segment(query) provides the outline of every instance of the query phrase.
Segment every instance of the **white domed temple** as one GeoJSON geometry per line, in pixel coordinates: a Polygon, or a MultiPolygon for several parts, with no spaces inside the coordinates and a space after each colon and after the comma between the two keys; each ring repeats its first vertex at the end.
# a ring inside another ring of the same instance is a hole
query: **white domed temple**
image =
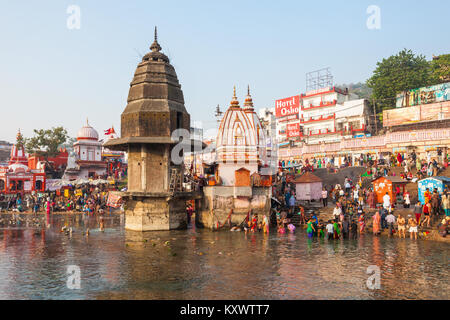
{"type": "Polygon", "coordinates": [[[92,127],[91,127],[88,122],[79,130],[76,137],[77,141],[74,143],[75,161],[72,160],[68,162],[72,164],[68,166],[65,172],[64,179],[71,180],[82,178],[86,179],[92,177],[104,175],[106,172],[106,163],[102,159],[102,144],[99,140],[99,133],[92,127]],[[73,161],[76,165],[73,167],[73,161]]]}

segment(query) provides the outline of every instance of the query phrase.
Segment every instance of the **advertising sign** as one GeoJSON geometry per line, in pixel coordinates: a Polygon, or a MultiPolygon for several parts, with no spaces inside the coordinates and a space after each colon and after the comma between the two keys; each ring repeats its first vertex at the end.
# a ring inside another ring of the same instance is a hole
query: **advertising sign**
{"type": "Polygon", "coordinates": [[[450,100],[445,102],[435,103],[431,104],[415,106],[404,108],[392,109],[383,111],[383,127],[389,127],[399,125],[410,124],[419,122],[424,121],[433,121],[450,119],[450,100]]]}
{"type": "Polygon", "coordinates": [[[300,96],[294,96],[288,98],[277,100],[275,101],[276,117],[279,118],[297,114],[299,114],[300,102],[300,96]]]}
{"type": "Polygon", "coordinates": [[[301,135],[300,131],[300,127],[299,123],[295,123],[293,124],[287,124],[286,128],[287,134],[287,138],[290,138],[302,136],[301,135]]]}
{"type": "Polygon", "coordinates": [[[397,100],[396,104],[397,108],[407,107],[420,105],[438,102],[444,102],[450,100],[450,83],[443,83],[437,85],[408,90],[406,93],[401,93],[397,95],[397,100]]]}

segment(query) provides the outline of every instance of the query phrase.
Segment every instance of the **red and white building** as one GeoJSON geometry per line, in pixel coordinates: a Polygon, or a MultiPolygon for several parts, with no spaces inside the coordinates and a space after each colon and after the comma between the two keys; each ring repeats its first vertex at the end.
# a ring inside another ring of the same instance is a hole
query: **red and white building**
{"type": "Polygon", "coordinates": [[[343,138],[351,138],[358,134],[367,132],[369,126],[370,112],[367,100],[363,99],[354,99],[357,97],[348,93],[348,90],[344,90],[334,87],[312,91],[301,95],[301,108],[300,125],[302,128],[305,144],[312,144],[338,142],[343,138]]]}
{"type": "Polygon", "coordinates": [[[92,177],[104,175],[107,169],[107,165],[105,161],[102,160],[102,144],[99,140],[98,132],[87,123],[77,132],[77,140],[72,147],[74,147],[75,159],[69,159],[67,168],[63,178],[66,180],[74,180],[80,178],[87,179],[92,177]]]}
{"type": "MultiPolygon", "coordinates": [[[[44,169],[30,169],[28,166],[28,157],[24,150],[24,146],[16,143],[11,149],[10,159],[7,166],[0,167],[0,193],[5,194],[15,194],[19,193],[21,194],[35,192],[44,192],[46,184],[46,177],[44,169]]],[[[18,141],[22,139],[20,131],[17,136],[18,141]]]]}

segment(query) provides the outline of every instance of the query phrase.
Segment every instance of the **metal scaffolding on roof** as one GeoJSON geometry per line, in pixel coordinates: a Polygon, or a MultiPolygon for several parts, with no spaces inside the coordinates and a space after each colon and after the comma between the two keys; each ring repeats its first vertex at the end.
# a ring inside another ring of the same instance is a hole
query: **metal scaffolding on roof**
{"type": "Polygon", "coordinates": [[[306,92],[307,92],[333,86],[333,76],[331,73],[331,68],[329,67],[310,72],[306,74],[306,92]]]}

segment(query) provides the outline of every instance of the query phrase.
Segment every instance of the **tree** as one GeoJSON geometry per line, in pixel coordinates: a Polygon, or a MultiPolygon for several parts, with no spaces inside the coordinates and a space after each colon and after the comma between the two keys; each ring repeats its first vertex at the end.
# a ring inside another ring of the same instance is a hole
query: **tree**
{"type": "Polygon", "coordinates": [[[26,140],[26,151],[31,154],[35,153],[44,157],[47,161],[48,158],[57,156],[59,153],[58,149],[60,145],[65,143],[68,139],[67,130],[62,127],[57,127],[50,129],[46,130],[42,129],[38,130],[34,129],[35,136],[26,140]]]}
{"type": "Polygon", "coordinates": [[[375,69],[371,78],[367,80],[367,84],[373,91],[372,98],[376,100],[377,112],[394,107],[396,102],[395,98],[398,93],[404,92],[410,89],[417,88],[429,85],[432,80],[430,64],[423,55],[416,55],[410,50],[404,49],[397,54],[392,56],[377,63],[377,68],[375,69]]]}
{"type": "Polygon", "coordinates": [[[450,82],[450,54],[445,54],[447,55],[443,55],[437,56],[438,57],[433,56],[433,60],[431,62],[431,70],[433,81],[436,84],[447,82],[450,82]]]}
{"type": "Polygon", "coordinates": [[[360,99],[366,99],[370,100],[372,92],[372,89],[369,88],[366,83],[363,83],[360,82],[356,83],[351,83],[347,84],[339,85],[336,87],[344,88],[348,88],[349,92],[349,93],[354,94],[360,99]]]}

